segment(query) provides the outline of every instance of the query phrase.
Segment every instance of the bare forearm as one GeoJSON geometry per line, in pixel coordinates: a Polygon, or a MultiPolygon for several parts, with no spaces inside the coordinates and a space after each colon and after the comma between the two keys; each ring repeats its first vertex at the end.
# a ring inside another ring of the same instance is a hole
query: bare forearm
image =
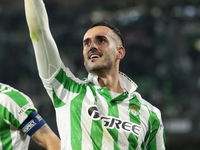
{"type": "Polygon", "coordinates": [[[49,150],[60,150],[60,140],[55,134],[49,127],[46,123],[44,126],[42,126],[34,135],[33,134],[31,138],[39,145],[49,150]]]}

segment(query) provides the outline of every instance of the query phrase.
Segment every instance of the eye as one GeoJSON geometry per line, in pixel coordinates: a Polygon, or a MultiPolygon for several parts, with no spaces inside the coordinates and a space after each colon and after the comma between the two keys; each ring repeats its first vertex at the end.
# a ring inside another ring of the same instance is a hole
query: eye
{"type": "Polygon", "coordinates": [[[90,42],[86,42],[85,45],[88,46],[90,45],[90,42]]]}
{"type": "Polygon", "coordinates": [[[106,41],[104,39],[100,39],[99,41],[100,43],[104,43],[106,41]]]}
{"type": "Polygon", "coordinates": [[[106,41],[106,39],[102,37],[98,38],[98,43],[101,44],[105,43],[106,41]]]}
{"type": "Polygon", "coordinates": [[[83,44],[85,46],[90,46],[91,43],[90,40],[85,40],[83,44]]]}

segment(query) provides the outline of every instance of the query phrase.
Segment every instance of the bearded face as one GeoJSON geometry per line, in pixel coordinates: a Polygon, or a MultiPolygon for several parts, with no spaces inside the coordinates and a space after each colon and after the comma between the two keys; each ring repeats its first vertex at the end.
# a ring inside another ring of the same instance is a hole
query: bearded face
{"type": "Polygon", "coordinates": [[[84,37],[83,44],[83,48],[84,64],[87,71],[94,74],[97,74],[102,71],[108,71],[113,68],[114,68],[117,60],[118,52],[118,48],[116,40],[116,36],[112,30],[107,27],[102,26],[99,26],[92,28],[87,31],[84,37]]]}

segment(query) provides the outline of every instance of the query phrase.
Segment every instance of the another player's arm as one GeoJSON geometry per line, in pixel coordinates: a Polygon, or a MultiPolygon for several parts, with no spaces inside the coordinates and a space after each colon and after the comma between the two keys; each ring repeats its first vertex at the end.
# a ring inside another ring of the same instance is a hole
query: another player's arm
{"type": "Polygon", "coordinates": [[[25,8],[26,18],[28,25],[29,30],[35,53],[37,65],[39,72],[40,77],[44,79],[49,79],[58,69],[61,65],[62,61],[61,61],[57,47],[57,46],[52,36],[50,31],[49,26],[48,18],[45,6],[42,0],[24,0],[25,4],[25,8]]]}
{"type": "Polygon", "coordinates": [[[44,125],[34,133],[31,137],[37,144],[49,150],[60,150],[60,140],[50,128],[46,123],[45,125],[44,125]]]}
{"type": "Polygon", "coordinates": [[[36,143],[45,148],[49,150],[60,150],[60,140],[57,136],[50,128],[45,121],[36,111],[32,111],[28,116],[25,121],[21,124],[20,129],[25,133],[31,137],[36,143]]]}

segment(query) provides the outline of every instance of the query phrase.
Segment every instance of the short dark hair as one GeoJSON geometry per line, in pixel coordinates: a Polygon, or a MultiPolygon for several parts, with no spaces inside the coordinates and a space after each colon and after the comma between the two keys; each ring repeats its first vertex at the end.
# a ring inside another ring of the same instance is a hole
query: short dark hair
{"type": "Polygon", "coordinates": [[[103,21],[102,21],[95,23],[91,25],[89,29],[90,29],[97,26],[105,26],[109,28],[120,37],[122,44],[123,48],[125,46],[124,39],[121,33],[118,29],[119,28],[117,28],[111,24],[107,22],[103,21]]]}

